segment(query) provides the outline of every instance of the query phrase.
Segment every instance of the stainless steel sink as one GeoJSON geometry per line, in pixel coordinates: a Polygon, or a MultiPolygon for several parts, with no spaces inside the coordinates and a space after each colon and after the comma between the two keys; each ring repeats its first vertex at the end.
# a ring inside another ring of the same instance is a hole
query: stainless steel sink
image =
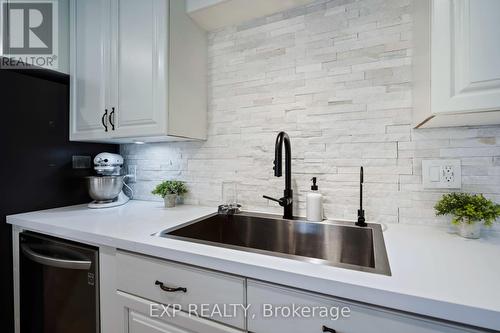
{"type": "Polygon", "coordinates": [[[222,247],[294,259],[379,274],[391,275],[381,227],[379,224],[370,224],[366,227],[357,227],[354,223],[342,222],[315,223],[296,220],[285,220],[273,215],[240,213],[235,215],[224,215],[216,214],[173,228],[162,231],[153,235],[162,237],[188,241],[222,247]]]}

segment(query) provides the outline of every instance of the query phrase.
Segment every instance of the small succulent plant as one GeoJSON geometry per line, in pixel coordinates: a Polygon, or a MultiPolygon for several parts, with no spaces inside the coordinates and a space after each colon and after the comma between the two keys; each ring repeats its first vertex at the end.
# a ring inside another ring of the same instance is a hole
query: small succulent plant
{"type": "Polygon", "coordinates": [[[175,180],[167,180],[157,185],[151,193],[155,195],[159,195],[163,198],[167,195],[171,194],[175,194],[179,196],[180,196],[188,192],[187,186],[186,186],[184,182],[175,180]]]}
{"type": "Polygon", "coordinates": [[[455,193],[450,193],[442,196],[442,198],[438,201],[434,207],[437,215],[453,215],[452,224],[458,224],[463,223],[472,224],[483,221],[484,225],[491,226],[500,215],[500,206],[492,201],[487,199],[481,194],[455,193]]]}

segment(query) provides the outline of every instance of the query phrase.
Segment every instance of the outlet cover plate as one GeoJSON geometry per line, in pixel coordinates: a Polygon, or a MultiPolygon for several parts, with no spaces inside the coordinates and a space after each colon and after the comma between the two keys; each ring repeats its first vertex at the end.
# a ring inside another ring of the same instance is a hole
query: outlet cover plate
{"type": "Polygon", "coordinates": [[[422,167],[423,185],[424,189],[460,189],[462,184],[461,175],[461,160],[451,160],[440,159],[436,160],[422,160],[422,167]]]}
{"type": "Polygon", "coordinates": [[[128,165],[127,168],[127,175],[129,176],[127,180],[130,183],[135,183],[137,180],[137,165],[128,165]]]}

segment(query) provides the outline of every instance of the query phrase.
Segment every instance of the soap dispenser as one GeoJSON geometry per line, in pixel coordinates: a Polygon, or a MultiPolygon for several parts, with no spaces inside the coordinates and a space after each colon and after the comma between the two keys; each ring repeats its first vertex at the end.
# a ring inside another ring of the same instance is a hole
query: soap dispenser
{"type": "Polygon", "coordinates": [[[314,177],[311,179],[313,183],[311,187],[311,191],[307,194],[306,203],[306,215],[308,221],[317,222],[322,222],[323,218],[322,195],[319,193],[317,184],[316,184],[318,178],[314,177]]]}

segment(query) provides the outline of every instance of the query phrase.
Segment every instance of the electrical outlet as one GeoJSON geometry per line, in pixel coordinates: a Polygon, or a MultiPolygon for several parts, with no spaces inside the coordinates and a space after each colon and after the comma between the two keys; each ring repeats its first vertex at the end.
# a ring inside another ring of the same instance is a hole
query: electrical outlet
{"type": "Polygon", "coordinates": [[[91,167],[91,157],[89,156],[72,156],[72,165],[73,169],[90,169],[91,167]]]}
{"type": "Polygon", "coordinates": [[[455,180],[454,171],[454,167],[451,165],[446,165],[442,167],[442,177],[445,183],[453,183],[455,180]]]}
{"type": "Polygon", "coordinates": [[[461,160],[422,160],[422,172],[424,189],[461,189],[461,160]]]}
{"type": "Polygon", "coordinates": [[[130,183],[134,183],[136,182],[137,174],[137,166],[135,165],[128,165],[127,168],[128,181],[130,183]]]}

